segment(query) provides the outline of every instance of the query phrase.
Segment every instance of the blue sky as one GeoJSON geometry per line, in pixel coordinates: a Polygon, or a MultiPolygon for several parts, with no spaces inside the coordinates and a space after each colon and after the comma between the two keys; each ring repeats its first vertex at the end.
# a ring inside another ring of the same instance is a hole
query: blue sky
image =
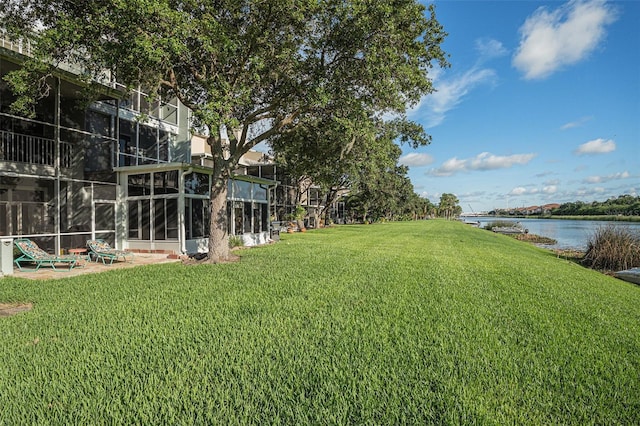
{"type": "Polygon", "coordinates": [[[465,212],[579,201],[601,201],[624,194],[640,195],[640,1],[469,1],[435,0],[437,18],[449,34],[443,46],[450,57],[451,68],[434,70],[430,74],[437,92],[425,98],[411,110],[409,117],[422,124],[433,138],[431,145],[414,150],[404,146],[400,162],[409,166],[409,176],[417,193],[438,204],[441,193],[455,193],[465,212]]]}

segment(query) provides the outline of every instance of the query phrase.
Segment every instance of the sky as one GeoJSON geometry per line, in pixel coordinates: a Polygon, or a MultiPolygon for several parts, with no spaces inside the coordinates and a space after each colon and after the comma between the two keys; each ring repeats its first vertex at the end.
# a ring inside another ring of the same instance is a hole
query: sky
{"type": "Polygon", "coordinates": [[[640,196],[640,0],[617,1],[435,0],[437,18],[448,34],[442,47],[449,55],[450,68],[434,68],[429,75],[437,92],[427,96],[410,110],[409,118],[422,124],[432,137],[431,145],[414,149],[404,145],[400,163],[409,166],[409,176],[417,193],[437,204],[443,192],[456,195],[464,212],[484,212],[499,208],[511,208],[578,201],[602,201],[625,194],[640,196]]]}

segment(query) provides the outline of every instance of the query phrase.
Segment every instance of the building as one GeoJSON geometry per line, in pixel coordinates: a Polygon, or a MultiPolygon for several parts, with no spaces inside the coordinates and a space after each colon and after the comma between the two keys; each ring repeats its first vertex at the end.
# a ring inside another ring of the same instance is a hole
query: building
{"type": "MultiPolygon", "coordinates": [[[[29,53],[27,46],[7,40],[0,32],[0,237],[29,237],[51,253],[84,246],[87,239],[103,238],[115,247],[147,252],[190,253],[208,251],[209,211],[208,206],[211,171],[206,162],[207,149],[201,145],[202,139],[189,133],[190,111],[177,101],[148,103],[143,92],[135,91],[125,100],[122,87],[115,83],[96,84],[100,98],[89,103],[84,98],[85,88],[71,67],[63,67],[46,81],[51,92],[36,105],[34,118],[16,116],[8,109],[14,98],[2,76],[19,67],[29,53]]],[[[256,174],[248,167],[241,167],[229,184],[228,207],[229,234],[241,236],[247,245],[266,242],[270,237],[271,197],[275,192],[275,174],[256,174]]]]}

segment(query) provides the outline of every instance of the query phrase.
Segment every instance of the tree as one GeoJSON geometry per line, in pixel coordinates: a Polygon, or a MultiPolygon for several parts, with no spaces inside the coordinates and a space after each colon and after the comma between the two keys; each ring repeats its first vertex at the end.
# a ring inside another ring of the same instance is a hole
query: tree
{"type": "MultiPolygon", "coordinates": [[[[331,118],[341,110],[334,105],[331,117],[319,117],[314,120],[299,126],[293,131],[277,136],[271,143],[279,163],[285,167],[288,175],[293,176],[296,182],[312,182],[320,187],[325,208],[320,214],[323,219],[327,209],[337,200],[338,196],[345,191],[358,191],[358,182],[371,182],[378,179],[378,175],[386,170],[395,168],[400,152],[395,141],[415,147],[430,143],[430,138],[419,124],[403,119],[396,119],[387,121],[374,117],[362,117],[357,126],[349,126],[344,122],[331,118]]],[[[390,194],[390,198],[395,198],[397,194],[390,194]]]]}
{"type": "MultiPolygon", "coordinates": [[[[417,197],[410,179],[406,176],[408,168],[397,164],[401,153],[400,147],[393,142],[398,138],[398,131],[407,131],[403,127],[399,127],[394,123],[387,123],[380,128],[381,132],[375,139],[375,143],[363,144],[360,150],[355,150],[357,163],[353,168],[350,185],[350,193],[346,201],[346,208],[351,214],[354,219],[365,221],[382,219],[391,220],[413,216],[414,210],[413,205],[417,197]]],[[[399,138],[404,139],[406,134],[399,138]]]]}
{"type": "Polygon", "coordinates": [[[0,7],[0,13],[10,34],[30,39],[34,47],[33,56],[22,71],[9,76],[10,87],[23,89],[15,106],[25,110],[26,100],[37,98],[46,81],[40,77],[63,62],[83,67],[87,78],[102,80],[112,78],[130,88],[142,87],[154,98],[176,97],[192,111],[197,124],[209,130],[208,142],[213,156],[209,258],[215,262],[229,257],[226,205],[227,182],[242,155],[257,144],[292,130],[315,117],[329,114],[332,102],[350,106],[336,119],[355,129],[359,117],[388,113],[403,114],[407,106],[433,91],[427,72],[435,62],[447,67],[445,55],[440,46],[446,34],[436,19],[433,5],[427,10],[415,0],[395,0],[388,2],[368,0],[106,0],[98,2],[83,0],[5,0],[0,7]],[[233,129],[228,147],[220,136],[222,128],[233,129]],[[33,23],[38,23],[38,32],[31,32],[33,23]]]}
{"type": "Polygon", "coordinates": [[[462,210],[458,203],[460,202],[455,195],[447,193],[443,193],[440,198],[439,209],[439,216],[443,217],[449,220],[460,214],[462,210]]]}

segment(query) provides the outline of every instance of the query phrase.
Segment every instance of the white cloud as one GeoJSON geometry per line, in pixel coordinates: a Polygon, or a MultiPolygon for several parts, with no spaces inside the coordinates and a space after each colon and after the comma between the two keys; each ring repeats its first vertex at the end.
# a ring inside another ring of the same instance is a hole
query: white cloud
{"type": "Polygon", "coordinates": [[[593,117],[589,116],[587,117],[582,117],[579,119],[575,121],[566,123],[560,127],[561,130],[565,130],[573,128],[580,127],[593,118],[593,117]]]}
{"type": "Polygon", "coordinates": [[[595,187],[591,188],[580,188],[575,191],[573,196],[573,200],[578,199],[585,197],[591,197],[602,194],[606,192],[606,189],[602,187],[595,187]]]}
{"type": "Polygon", "coordinates": [[[626,179],[632,176],[626,170],[625,172],[617,173],[611,175],[605,176],[593,176],[587,177],[584,181],[585,183],[594,184],[598,183],[602,183],[614,180],[626,179]]]}
{"type": "Polygon", "coordinates": [[[433,169],[427,173],[436,176],[450,176],[460,171],[464,171],[466,168],[466,160],[459,160],[455,157],[444,162],[438,169],[433,169]]]}
{"type": "Polygon", "coordinates": [[[557,193],[557,187],[554,185],[550,185],[544,187],[541,189],[534,187],[528,189],[522,186],[513,188],[507,195],[512,196],[534,195],[542,193],[548,195],[557,193]]]}
{"type": "Polygon", "coordinates": [[[518,154],[507,156],[497,156],[487,152],[483,152],[472,158],[468,159],[459,159],[455,157],[446,161],[438,168],[430,170],[428,174],[435,176],[450,176],[459,172],[466,172],[474,170],[478,170],[483,171],[509,168],[517,164],[522,165],[529,163],[536,155],[531,153],[527,154],[518,154]]]}
{"type": "Polygon", "coordinates": [[[534,176],[537,178],[542,178],[556,174],[556,172],[550,171],[546,171],[539,173],[534,176]]]}
{"type": "Polygon", "coordinates": [[[532,160],[537,154],[518,154],[507,156],[497,156],[487,152],[483,152],[470,161],[470,168],[474,170],[491,170],[505,168],[509,168],[516,164],[526,164],[532,160]]]}
{"type": "Polygon", "coordinates": [[[436,67],[428,71],[435,91],[425,97],[414,107],[410,109],[409,115],[414,117],[419,114],[425,128],[431,128],[437,126],[443,122],[447,113],[460,104],[468,93],[478,86],[485,84],[493,84],[496,79],[496,72],[492,69],[481,66],[482,62],[506,55],[508,51],[500,41],[488,38],[482,38],[475,41],[476,49],[479,55],[475,65],[463,73],[452,76],[447,76],[444,69],[436,67]]]}
{"type": "Polygon", "coordinates": [[[435,161],[431,155],[424,153],[410,153],[403,156],[399,159],[399,163],[403,165],[410,166],[420,167],[421,166],[425,166],[433,163],[435,161]]]}
{"type": "Polygon", "coordinates": [[[501,42],[494,39],[488,39],[485,38],[481,39],[477,39],[475,43],[476,49],[479,53],[481,57],[481,60],[495,58],[504,56],[508,54],[507,50],[501,42]]]}
{"type": "Polygon", "coordinates": [[[575,151],[576,155],[591,154],[602,154],[612,152],[616,150],[616,143],[612,140],[607,140],[600,138],[587,142],[579,146],[575,151]]]}
{"type": "Polygon", "coordinates": [[[524,73],[525,79],[539,79],[547,77],[563,67],[577,63],[587,57],[602,41],[606,35],[605,27],[616,19],[615,10],[604,1],[598,0],[571,0],[560,8],[550,11],[545,7],[538,8],[525,22],[520,29],[521,37],[520,45],[512,61],[513,66],[524,73]]]}
{"type": "Polygon", "coordinates": [[[482,69],[472,68],[462,75],[447,79],[434,79],[434,84],[435,92],[425,97],[409,114],[413,116],[420,115],[424,115],[426,119],[425,128],[432,128],[442,123],[446,117],[446,113],[455,108],[472,89],[479,85],[493,82],[495,78],[495,71],[491,69],[482,69]]]}
{"type": "Polygon", "coordinates": [[[523,187],[515,187],[517,188],[513,188],[509,193],[509,195],[514,196],[518,196],[523,195],[527,193],[527,189],[523,187]]]}

